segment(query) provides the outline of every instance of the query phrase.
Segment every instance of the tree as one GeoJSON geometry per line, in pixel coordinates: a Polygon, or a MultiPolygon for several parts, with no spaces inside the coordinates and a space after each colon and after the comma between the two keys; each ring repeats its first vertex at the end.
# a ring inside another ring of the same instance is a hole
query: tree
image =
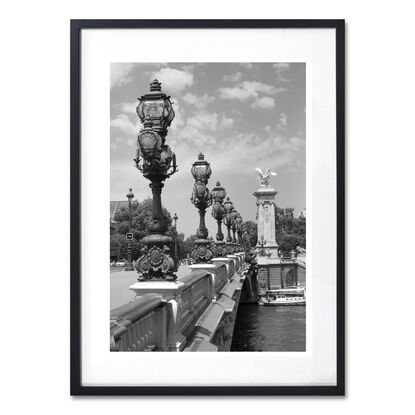
{"type": "Polygon", "coordinates": [[[288,254],[298,246],[300,245],[300,237],[297,235],[291,234],[287,234],[282,236],[278,244],[279,245],[279,249],[286,255],[288,254]]]}
{"type": "Polygon", "coordinates": [[[298,246],[306,248],[306,218],[302,215],[296,218],[294,216],[294,208],[284,208],[275,207],[275,215],[276,221],[275,225],[276,235],[276,240],[280,248],[285,254],[298,246]]]}
{"type": "MultiPolygon", "coordinates": [[[[143,202],[133,201],[131,211],[131,231],[133,234],[133,239],[131,243],[133,261],[141,255],[141,250],[145,247],[141,241],[145,236],[149,234],[149,229],[152,222],[152,199],[147,197],[143,202]]],[[[126,233],[129,232],[129,208],[123,208],[114,215],[115,223],[110,223],[110,255],[111,261],[126,258],[127,252],[127,248],[126,233]]],[[[174,236],[175,230],[171,230],[172,217],[170,213],[163,207],[163,213],[169,229],[166,233],[170,236],[174,236]]]]}
{"type": "Polygon", "coordinates": [[[244,225],[243,236],[245,233],[245,237],[243,237],[243,241],[244,247],[248,249],[251,247],[255,247],[257,243],[257,225],[255,222],[251,221],[246,221],[245,220],[244,225]]]}
{"type": "Polygon", "coordinates": [[[183,247],[182,258],[187,258],[189,254],[189,256],[190,256],[195,247],[195,241],[199,238],[195,235],[192,235],[183,241],[183,247]]]}

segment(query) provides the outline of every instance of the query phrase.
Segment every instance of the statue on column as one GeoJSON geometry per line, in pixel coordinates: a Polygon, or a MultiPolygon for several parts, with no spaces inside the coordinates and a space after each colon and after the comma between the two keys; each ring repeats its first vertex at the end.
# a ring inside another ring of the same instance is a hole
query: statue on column
{"type": "Polygon", "coordinates": [[[270,185],[270,180],[271,176],[275,176],[278,174],[268,169],[264,171],[256,167],[257,177],[259,180],[260,185],[256,192],[253,194],[256,198],[257,212],[257,228],[258,226],[257,235],[258,235],[257,248],[261,247],[260,240],[266,241],[264,245],[266,249],[270,254],[270,258],[278,258],[278,245],[276,241],[275,226],[275,197],[278,192],[270,185]]]}
{"type": "Polygon", "coordinates": [[[267,187],[269,186],[270,178],[271,175],[275,176],[278,174],[274,172],[273,172],[269,169],[266,170],[264,174],[261,169],[257,168],[256,169],[261,187],[267,187]]]}

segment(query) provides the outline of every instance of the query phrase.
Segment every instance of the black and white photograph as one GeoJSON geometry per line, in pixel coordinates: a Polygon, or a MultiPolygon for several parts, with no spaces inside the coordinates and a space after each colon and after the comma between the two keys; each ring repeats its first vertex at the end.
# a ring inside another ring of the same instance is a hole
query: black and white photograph
{"type": "Polygon", "coordinates": [[[160,394],[164,393],[343,394],[344,387],[343,198],[343,53],[343,21],[234,22],[230,21],[81,21],[72,21],[73,129],[73,191],[73,229],[72,329],[71,336],[73,393],[160,394]],[[170,48],[153,47],[168,42],[170,48]]]}
{"type": "Polygon", "coordinates": [[[174,63],[112,62],[110,66],[110,199],[108,273],[110,288],[110,350],[116,352],[306,352],[307,285],[311,275],[306,273],[307,243],[306,212],[306,135],[306,62],[192,62],[174,63]]]}
{"type": "Polygon", "coordinates": [[[259,415],[281,412],[291,415],[414,413],[413,380],[415,361],[411,294],[415,289],[410,259],[415,231],[411,216],[415,142],[412,131],[415,90],[412,6],[408,1],[383,2],[315,1],[274,2],[172,1],[145,2],[20,0],[2,6],[2,228],[1,306],[3,321],[1,348],[2,396],[0,405],[4,414],[91,415],[181,413],[259,415]],[[393,289],[401,294],[391,303],[393,289]]]}

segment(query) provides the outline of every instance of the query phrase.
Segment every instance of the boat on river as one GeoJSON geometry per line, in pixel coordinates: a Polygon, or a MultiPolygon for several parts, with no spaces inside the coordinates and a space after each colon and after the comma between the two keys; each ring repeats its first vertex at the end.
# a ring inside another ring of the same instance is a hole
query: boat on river
{"type": "Polygon", "coordinates": [[[265,296],[261,298],[259,304],[269,306],[301,306],[306,305],[306,301],[305,288],[303,287],[294,286],[285,288],[272,290],[268,290],[265,296]]]}

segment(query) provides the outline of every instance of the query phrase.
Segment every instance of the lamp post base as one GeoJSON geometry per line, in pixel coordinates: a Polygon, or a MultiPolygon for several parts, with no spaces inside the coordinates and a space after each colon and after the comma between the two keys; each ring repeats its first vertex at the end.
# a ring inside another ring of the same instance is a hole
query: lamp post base
{"type": "Polygon", "coordinates": [[[199,239],[195,241],[195,248],[192,253],[191,255],[195,263],[211,263],[212,257],[213,259],[212,245],[212,241],[207,239],[199,239]]]}
{"type": "Polygon", "coordinates": [[[174,273],[175,267],[175,263],[173,259],[170,255],[169,245],[173,242],[169,236],[161,234],[152,234],[147,236],[142,240],[145,244],[144,254],[134,263],[134,267],[139,274],[138,281],[158,281],[162,280],[169,281],[174,281],[178,278],[174,273]]]}
{"type": "Polygon", "coordinates": [[[134,268],[132,263],[127,263],[125,267],[125,271],[134,271],[134,268]]]}
{"type": "Polygon", "coordinates": [[[226,247],[226,243],[223,241],[215,241],[213,252],[214,258],[221,257],[226,257],[227,253],[226,247]]]}

